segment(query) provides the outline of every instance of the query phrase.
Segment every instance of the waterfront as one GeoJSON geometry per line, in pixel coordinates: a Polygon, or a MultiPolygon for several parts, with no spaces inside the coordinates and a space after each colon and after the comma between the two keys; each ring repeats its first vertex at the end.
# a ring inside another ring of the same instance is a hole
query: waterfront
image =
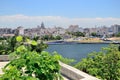
{"type": "Polygon", "coordinates": [[[49,48],[48,46],[47,51],[52,52],[56,51],[57,52],[63,56],[68,58],[72,58],[76,60],[77,62],[81,60],[83,58],[84,58],[90,53],[94,51],[98,51],[97,52],[101,50],[102,47],[106,47],[110,44],[103,44],[99,43],[93,44],[95,43],[91,44],[86,44],[88,43],[84,44],[80,43],[82,44],[53,44],[49,45],[49,48]]]}

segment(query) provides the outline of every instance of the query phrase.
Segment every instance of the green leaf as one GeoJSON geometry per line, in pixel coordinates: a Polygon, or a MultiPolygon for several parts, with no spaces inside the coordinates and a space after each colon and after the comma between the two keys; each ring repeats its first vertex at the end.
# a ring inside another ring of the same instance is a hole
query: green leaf
{"type": "Polygon", "coordinates": [[[36,46],[37,44],[37,42],[33,40],[31,43],[32,45],[36,46]]]}
{"type": "Polygon", "coordinates": [[[26,47],[22,45],[23,46],[21,46],[17,48],[17,52],[21,52],[28,49],[24,48],[26,47]]]}
{"type": "Polygon", "coordinates": [[[30,39],[26,39],[27,42],[30,43],[30,39]]]}
{"type": "Polygon", "coordinates": [[[21,36],[17,36],[16,39],[19,43],[20,42],[23,40],[23,37],[21,36]]]}

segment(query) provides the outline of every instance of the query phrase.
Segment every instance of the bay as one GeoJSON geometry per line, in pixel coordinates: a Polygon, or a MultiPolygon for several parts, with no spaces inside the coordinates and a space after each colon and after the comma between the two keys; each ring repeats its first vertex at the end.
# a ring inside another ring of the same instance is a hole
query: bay
{"type": "Polygon", "coordinates": [[[54,44],[48,45],[50,46],[46,49],[47,51],[52,53],[52,52],[56,51],[57,52],[64,57],[69,58],[75,59],[77,62],[81,60],[81,59],[86,57],[89,53],[96,51],[96,52],[100,51],[102,47],[106,47],[110,44],[105,44],[97,43],[93,44],[95,43],[90,44],[86,44],[88,43],[84,44],[80,43],[82,44],[54,44]]]}

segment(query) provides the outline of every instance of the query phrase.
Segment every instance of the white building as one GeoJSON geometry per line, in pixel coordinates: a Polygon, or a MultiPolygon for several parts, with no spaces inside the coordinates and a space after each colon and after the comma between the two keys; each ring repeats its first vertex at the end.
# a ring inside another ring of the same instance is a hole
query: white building
{"type": "Polygon", "coordinates": [[[17,27],[16,34],[19,35],[24,35],[24,28],[22,26],[18,26],[20,27],[17,27]]]}
{"type": "Polygon", "coordinates": [[[113,34],[116,34],[120,32],[120,25],[114,24],[116,25],[112,25],[111,27],[113,31],[113,34]]]}

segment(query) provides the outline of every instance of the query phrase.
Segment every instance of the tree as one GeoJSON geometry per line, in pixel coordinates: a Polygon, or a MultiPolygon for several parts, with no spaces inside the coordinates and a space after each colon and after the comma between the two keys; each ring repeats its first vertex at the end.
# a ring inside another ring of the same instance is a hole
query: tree
{"type": "Polygon", "coordinates": [[[50,35],[46,35],[41,38],[43,40],[48,40],[46,41],[51,40],[58,40],[62,39],[61,36],[57,35],[57,36],[50,35]]]}
{"type": "Polygon", "coordinates": [[[49,36],[48,35],[42,36],[41,40],[42,39],[43,40],[47,40],[48,41],[49,40],[49,36]]]}
{"type": "Polygon", "coordinates": [[[55,39],[58,40],[63,39],[61,37],[57,35],[56,37],[55,35],[55,39]]]}
{"type": "Polygon", "coordinates": [[[117,35],[116,33],[116,37],[120,37],[120,31],[117,35]]]}
{"type": "Polygon", "coordinates": [[[4,40],[0,41],[1,45],[0,43],[0,54],[9,54],[9,52],[13,52],[15,47],[17,43],[16,38],[15,36],[7,38],[4,40]]]}
{"type": "Polygon", "coordinates": [[[94,32],[90,34],[92,35],[90,36],[92,36],[96,37],[97,35],[98,34],[94,32]]]}
{"type": "Polygon", "coordinates": [[[41,42],[36,44],[36,42],[34,41],[32,41],[32,44],[28,44],[27,46],[27,48],[28,46],[31,51],[35,51],[39,53],[40,53],[45,49],[49,46],[48,45],[43,43],[41,40],[41,42]]]}
{"type": "Polygon", "coordinates": [[[30,49],[28,50],[40,52],[47,48],[48,46],[48,45],[43,43],[42,41],[38,43],[37,42],[39,39],[39,37],[34,37],[33,40],[31,40],[27,37],[23,36],[25,37],[20,36],[16,36],[18,37],[14,36],[12,37],[5,39],[7,40],[2,40],[0,46],[0,54],[9,54],[10,52],[14,52],[15,49],[22,44],[24,44],[24,46],[26,46],[28,48],[30,49]],[[20,41],[15,40],[18,38],[20,41]],[[35,44],[37,45],[34,45],[35,44]]]}
{"type": "Polygon", "coordinates": [[[77,31],[79,32],[67,32],[70,36],[70,34],[77,37],[83,36],[82,37],[86,36],[84,35],[86,34],[81,32],[77,31]]]}
{"type": "Polygon", "coordinates": [[[79,69],[92,75],[104,80],[120,80],[120,52],[117,45],[111,45],[108,47],[103,49],[102,51],[98,52],[94,52],[90,54],[89,55],[87,58],[82,59],[82,61],[76,64],[75,67],[79,69]]]}

